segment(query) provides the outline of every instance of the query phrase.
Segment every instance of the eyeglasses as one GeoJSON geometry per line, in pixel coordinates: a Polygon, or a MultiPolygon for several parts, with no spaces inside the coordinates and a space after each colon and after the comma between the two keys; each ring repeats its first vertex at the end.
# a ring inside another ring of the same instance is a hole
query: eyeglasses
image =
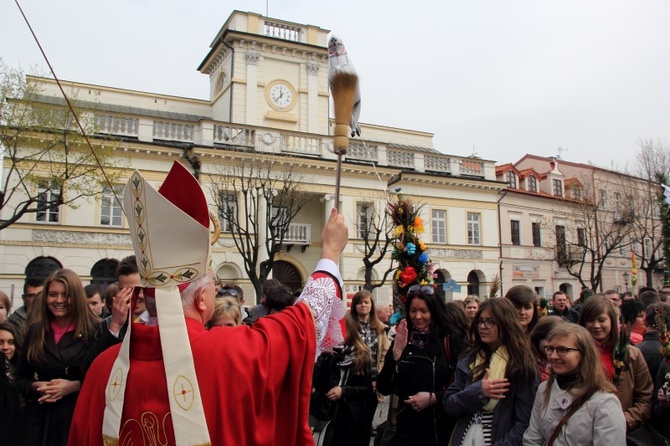
{"type": "Polygon", "coordinates": [[[422,285],[416,284],[409,287],[407,293],[408,296],[413,295],[419,294],[420,293],[426,295],[432,295],[436,292],[434,286],[430,285],[422,285]]]}
{"type": "Polygon", "coordinates": [[[476,322],[476,326],[478,327],[482,325],[486,328],[488,329],[493,328],[497,324],[495,320],[493,319],[477,319],[476,322]]]}
{"type": "Polygon", "coordinates": [[[580,351],[579,349],[575,348],[562,347],[558,347],[548,346],[548,345],[544,347],[545,354],[549,357],[556,351],[559,357],[564,357],[571,351],[580,351]]]}
{"type": "Polygon", "coordinates": [[[229,295],[233,297],[237,297],[239,295],[238,294],[237,290],[229,288],[223,288],[218,291],[218,295],[221,296],[229,295]]]}

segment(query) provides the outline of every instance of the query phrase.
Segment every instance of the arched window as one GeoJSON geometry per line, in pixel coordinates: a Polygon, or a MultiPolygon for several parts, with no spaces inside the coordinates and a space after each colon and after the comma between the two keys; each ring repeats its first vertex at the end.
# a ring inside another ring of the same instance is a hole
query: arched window
{"type": "Polygon", "coordinates": [[[99,285],[103,289],[107,287],[110,284],[117,281],[117,273],[116,273],[119,261],[115,259],[110,259],[108,258],[100,260],[93,265],[90,272],[91,278],[91,284],[99,285]]]}
{"type": "Polygon", "coordinates": [[[25,270],[26,279],[39,279],[44,280],[54,271],[63,268],[62,263],[55,258],[50,256],[41,256],[35,258],[28,263],[25,270]]]}
{"type": "Polygon", "coordinates": [[[301,276],[297,268],[290,263],[285,261],[273,261],[272,277],[290,288],[294,291],[302,287],[303,284],[301,276]]]}
{"type": "Polygon", "coordinates": [[[467,289],[467,295],[476,295],[481,297],[480,292],[480,284],[479,277],[476,271],[473,270],[468,274],[467,279],[468,284],[467,289]]]}

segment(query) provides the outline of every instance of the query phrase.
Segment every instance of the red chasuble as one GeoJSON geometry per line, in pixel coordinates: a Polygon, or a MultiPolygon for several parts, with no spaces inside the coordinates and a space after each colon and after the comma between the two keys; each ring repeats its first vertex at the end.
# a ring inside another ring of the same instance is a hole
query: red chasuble
{"type": "MultiPolygon", "coordinates": [[[[280,313],[262,318],[251,327],[216,327],[208,332],[198,320],[186,319],[188,332],[210,437],[213,445],[314,445],[307,421],[316,342],[313,317],[309,308],[301,303],[280,313]]],[[[135,324],[132,329],[129,372],[119,445],[175,444],[167,393],[167,387],[158,328],[135,324]]],[[[75,411],[69,438],[69,446],[102,445],[102,423],[105,406],[105,392],[111,369],[119,351],[120,344],[103,352],[95,361],[87,373],[75,411]]],[[[169,389],[177,393],[181,389],[169,389]]]]}

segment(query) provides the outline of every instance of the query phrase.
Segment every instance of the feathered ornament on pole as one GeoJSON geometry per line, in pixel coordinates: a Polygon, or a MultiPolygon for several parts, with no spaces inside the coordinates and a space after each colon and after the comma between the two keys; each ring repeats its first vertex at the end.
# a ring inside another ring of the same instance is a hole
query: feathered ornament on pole
{"type": "Polygon", "coordinates": [[[333,99],[335,115],[334,151],[337,156],[337,172],[336,181],[335,204],[339,211],[339,203],[342,161],[342,156],[346,154],[349,144],[349,136],[360,135],[360,128],[357,123],[360,110],[360,94],[358,77],[341,40],[333,35],[329,40],[329,84],[333,99]]]}

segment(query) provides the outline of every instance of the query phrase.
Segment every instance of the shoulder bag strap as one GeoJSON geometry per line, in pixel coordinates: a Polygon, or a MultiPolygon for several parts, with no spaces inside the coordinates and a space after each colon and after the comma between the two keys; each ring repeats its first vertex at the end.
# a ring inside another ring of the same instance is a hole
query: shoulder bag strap
{"type": "Polygon", "coordinates": [[[549,440],[546,444],[548,446],[552,446],[554,442],[562,428],[567,422],[570,417],[577,411],[579,407],[574,404],[569,411],[563,416],[559,423],[556,427],[549,440]]]}
{"type": "Polygon", "coordinates": [[[451,364],[452,360],[450,344],[450,336],[446,334],[444,342],[445,349],[445,353],[448,363],[451,364]]]}

